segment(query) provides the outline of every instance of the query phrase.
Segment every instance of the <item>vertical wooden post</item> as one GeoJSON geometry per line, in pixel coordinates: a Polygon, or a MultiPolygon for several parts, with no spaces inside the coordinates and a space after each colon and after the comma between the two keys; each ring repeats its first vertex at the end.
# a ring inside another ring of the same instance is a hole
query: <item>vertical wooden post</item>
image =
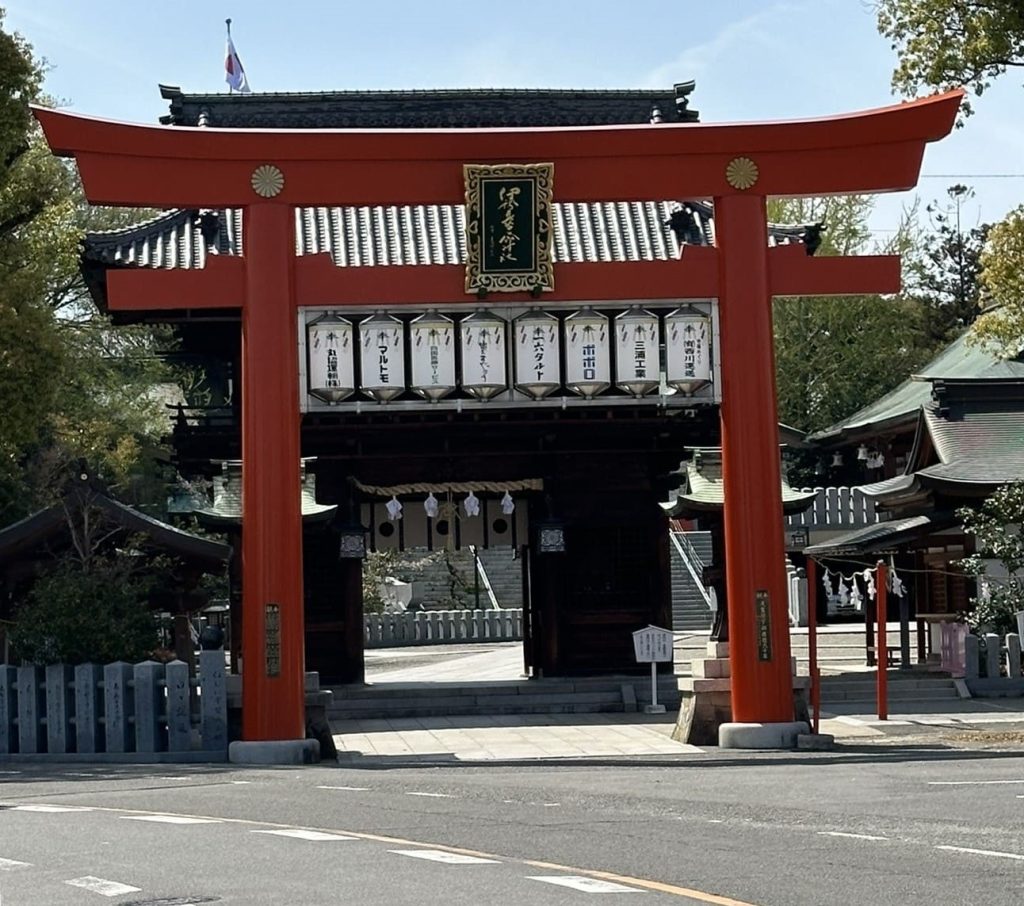
{"type": "Polygon", "coordinates": [[[721,408],[727,589],[729,613],[732,718],[734,722],[792,722],[793,699],[783,525],[771,301],[768,268],[768,244],[765,197],[756,195],[730,195],[715,198],[715,228],[718,253],[722,396],[721,408]]]}
{"type": "Polygon", "coordinates": [[[246,294],[242,317],[242,423],[243,501],[242,557],[243,589],[243,737],[247,740],[288,740],[305,738],[304,695],[304,649],[302,571],[302,532],[300,508],[300,460],[296,324],[294,292],[295,227],[293,210],[284,204],[260,203],[249,206],[245,213],[246,294]]]}
{"type": "Polygon", "coordinates": [[[887,597],[888,571],[884,561],[878,560],[876,574],[876,586],[878,639],[876,648],[877,656],[877,711],[879,720],[888,720],[887,675],[888,660],[887,647],[887,597]]]}
{"type": "Polygon", "coordinates": [[[812,729],[814,733],[819,733],[820,709],[820,678],[818,670],[817,647],[817,562],[809,556],[806,567],[808,618],[808,646],[812,729]]]}

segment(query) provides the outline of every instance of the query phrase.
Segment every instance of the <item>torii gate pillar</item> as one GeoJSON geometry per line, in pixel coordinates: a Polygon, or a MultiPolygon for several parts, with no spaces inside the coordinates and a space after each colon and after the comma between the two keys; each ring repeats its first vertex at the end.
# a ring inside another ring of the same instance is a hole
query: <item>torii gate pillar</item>
{"type": "MultiPolygon", "coordinates": [[[[375,268],[334,266],[327,256],[295,258],[295,206],[456,204],[463,202],[463,162],[551,161],[556,166],[559,202],[714,198],[717,249],[692,248],[676,261],[559,264],[558,285],[544,303],[647,299],[718,298],[720,305],[725,532],[730,620],[733,721],[743,724],[785,725],[793,716],[770,299],[776,295],[892,293],[899,290],[899,260],[891,257],[809,258],[798,245],[768,249],[765,198],[901,190],[916,185],[926,144],[949,134],[964,92],[957,91],[904,104],[818,120],[720,125],[672,124],[551,129],[412,130],[236,130],[135,126],[39,108],[34,110],[55,153],[76,158],[86,196],[94,204],[164,207],[244,209],[244,257],[211,256],[203,269],[188,271],[113,270],[107,277],[111,309],[242,308],[243,333],[243,734],[247,743],[282,742],[281,752],[296,754],[304,736],[303,606],[299,496],[299,429],[296,327],[298,306],[443,305],[464,298],[464,270],[457,265],[375,268]]],[[[508,296],[509,303],[539,304],[526,294],[508,296]]]]}

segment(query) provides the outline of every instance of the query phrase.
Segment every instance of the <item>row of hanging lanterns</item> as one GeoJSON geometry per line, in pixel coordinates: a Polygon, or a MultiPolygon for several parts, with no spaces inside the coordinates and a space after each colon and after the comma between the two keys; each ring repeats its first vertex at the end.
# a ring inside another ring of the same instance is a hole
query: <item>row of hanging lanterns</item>
{"type": "MultiPolygon", "coordinates": [[[[483,402],[508,389],[507,321],[483,309],[458,321],[431,311],[406,324],[394,316],[379,312],[357,324],[331,311],[308,323],[309,394],[334,405],[359,391],[383,403],[410,389],[427,400],[439,400],[460,388],[483,402]],[[406,375],[405,334],[409,334],[411,374],[406,375]],[[356,380],[354,349],[360,347],[359,376],[356,380]],[[461,375],[456,375],[456,346],[461,352],[461,375]]],[[[561,325],[557,317],[542,311],[527,312],[511,322],[516,388],[539,400],[560,389],[563,356],[566,388],[588,400],[612,387],[611,346],[615,346],[614,385],[640,399],[660,387],[662,318],[637,306],[613,318],[587,307],[567,317],[561,325]]],[[[712,381],[710,316],[692,307],[682,307],[664,316],[666,385],[690,395],[712,381]]]]}

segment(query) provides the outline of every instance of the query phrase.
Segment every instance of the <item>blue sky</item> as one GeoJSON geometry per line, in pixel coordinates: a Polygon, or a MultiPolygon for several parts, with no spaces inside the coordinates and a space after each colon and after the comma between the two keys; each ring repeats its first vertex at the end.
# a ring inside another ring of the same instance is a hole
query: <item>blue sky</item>
{"type": "MultiPolygon", "coordinates": [[[[692,78],[698,81],[692,100],[705,122],[790,118],[831,114],[892,103],[890,76],[896,57],[876,31],[870,3],[863,0],[783,0],[758,4],[752,0],[521,0],[506,4],[444,0],[379,0],[375,3],[179,0],[177,4],[96,0],[0,0],[7,10],[7,26],[21,32],[51,65],[46,88],[76,111],[118,119],[153,123],[166,109],[156,84],[176,84],[188,91],[223,91],[224,19],[231,15],[236,46],[255,91],[454,87],[663,87],[692,78]]],[[[944,197],[947,186],[959,181],[973,186],[977,195],[962,208],[965,225],[997,219],[1024,200],[1024,178],[979,179],[974,174],[1024,174],[1024,88],[1012,72],[975,103],[977,113],[947,141],[928,148],[920,192],[922,202],[944,197]]],[[[871,222],[880,239],[895,226],[908,195],[881,199],[871,222]]]]}

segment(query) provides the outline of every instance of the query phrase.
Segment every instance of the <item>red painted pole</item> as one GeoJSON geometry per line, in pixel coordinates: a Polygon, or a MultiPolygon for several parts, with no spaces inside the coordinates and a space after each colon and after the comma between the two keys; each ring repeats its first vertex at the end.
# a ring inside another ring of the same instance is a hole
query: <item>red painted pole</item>
{"type": "Polygon", "coordinates": [[[260,202],[245,209],[245,242],[246,296],[242,314],[242,382],[243,529],[242,536],[243,605],[243,737],[247,740],[287,740],[305,738],[304,695],[304,647],[302,569],[302,529],[300,507],[300,455],[297,362],[297,330],[294,299],[294,213],[289,205],[260,202]]]}
{"type": "Polygon", "coordinates": [[[820,678],[818,670],[817,642],[817,563],[813,558],[808,558],[806,570],[808,617],[808,648],[812,728],[813,733],[819,733],[820,709],[820,678]]]}
{"type": "Polygon", "coordinates": [[[768,245],[765,198],[757,195],[727,195],[714,199],[716,244],[718,248],[722,404],[721,409],[724,497],[724,526],[729,617],[732,719],[736,722],[789,722],[793,720],[793,696],[786,580],[771,302],[768,267],[768,245]]]}
{"type": "Polygon", "coordinates": [[[887,589],[888,577],[886,564],[879,559],[876,570],[877,629],[877,708],[879,720],[888,720],[887,674],[888,661],[887,646],[887,589]]]}

